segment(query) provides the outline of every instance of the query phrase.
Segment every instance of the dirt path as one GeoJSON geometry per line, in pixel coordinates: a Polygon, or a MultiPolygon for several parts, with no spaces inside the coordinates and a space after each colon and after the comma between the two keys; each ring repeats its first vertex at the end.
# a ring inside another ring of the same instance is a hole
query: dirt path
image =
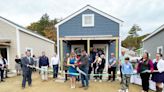
{"type": "MultiPolygon", "coordinates": [[[[78,88],[80,85],[81,84],[77,82],[77,87],[75,89],[71,89],[70,87],[70,83],[69,81],[65,83],[60,83],[53,81],[55,80],[50,79],[49,81],[43,82],[41,80],[38,74],[33,74],[33,82],[32,87],[25,86],[27,87],[25,89],[21,89],[21,82],[22,78],[21,76],[17,77],[9,78],[5,80],[6,81],[2,83],[1,81],[0,86],[0,92],[119,92],[117,91],[120,87],[120,86],[119,82],[113,82],[111,83],[107,82],[103,82],[101,83],[92,81],[91,80],[90,85],[88,90],[81,89],[83,88],[78,88]]],[[[130,91],[128,92],[141,92],[141,87],[136,85],[131,84],[130,87],[130,91]]]]}

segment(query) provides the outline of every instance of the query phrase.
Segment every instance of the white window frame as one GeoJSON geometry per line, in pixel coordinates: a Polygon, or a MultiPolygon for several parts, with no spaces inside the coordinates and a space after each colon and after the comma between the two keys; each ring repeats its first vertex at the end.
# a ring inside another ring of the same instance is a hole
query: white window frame
{"type": "Polygon", "coordinates": [[[33,48],[26,48],[26,51],[29,50],[31,51],[31,57],[33,54],[33,48]]]}
{"type": "Polygon", "coordinates": [[[157,46],[157,53],[159,53],[159,49],[161,49],[161,54],[163,54],[163,46],[159,46],[158,48],[157,46]]]}
{"type": "Polygon", "coordinates": [[[82,17],[82,27],[94,27],[94,25],[95,23],[94,24],[95,20],[94,22],[95,17],[94,19],[94,14],[83,14],[82,17]],[[92,23],[90,24],[85,24],[85,17],[87,16],[91,16],[92,18],[92,23]]]}

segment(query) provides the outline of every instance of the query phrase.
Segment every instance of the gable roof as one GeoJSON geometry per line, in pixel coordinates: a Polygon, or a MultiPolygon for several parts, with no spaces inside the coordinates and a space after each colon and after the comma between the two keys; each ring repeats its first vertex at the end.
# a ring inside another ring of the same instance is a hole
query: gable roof
{"type": "Polygon", "coordinates": [[[145,41],[152,37],[156,34],[160,32],[164,29],[164,24],[162,25],[149,35],[145,38],[141,41],[145,41]]]}
{"type": "Polygon", "coordinates": [[[77,11],[71,15],[67,17],[57,24],[55,26],[57,27],[62,24],[74,17],[88,9],[93,11],[111,20],[120,24],[124,23],[123,22],[123,21],[119,19],[104,12],[93,7],[89,5],[87,5],[81,9],[77,11]]]}
{"type": "Polygon", "coordinates": [[[28,29],[13,22],[5,18],[0,16],[0,20],[1,20],[10,25],[14,27],[18,30],[26,33],[41,39],[49,42],[55,44],[55,42],[43,36],[28,29]]]}

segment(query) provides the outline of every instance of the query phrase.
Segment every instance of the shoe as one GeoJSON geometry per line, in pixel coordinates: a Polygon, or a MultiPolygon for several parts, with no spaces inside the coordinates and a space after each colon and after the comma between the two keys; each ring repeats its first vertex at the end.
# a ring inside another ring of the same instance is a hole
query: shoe
{"type": "Polygon", "coordinates": [[[99,80],[100,84],[102,81],[103,80],[99,80]]]}
{"type": "Polygon", "coordinates": [[[88,86],[84,87],[84,90],[87,90],[88,88],[88,86]]]}
{"type": "Polygon", "coordinates": [[[1,82],[6,82],[3,80],[1,80],[1,82]]]}
{"type": "Polygon", "coordinates": [[[22,89],[25,89],[25,87],[22,87],[22,89]]]}
{"type": "Polygon", "coordinates": [[[29,86],[30,87],[32,87],[31,83],[29,86]]]}
{"type": "Polygon", "coordinates": [[[96,78],[94,81],[97,82],[96,78]]]}
{"type": "Polygon", "coordinates": [[[84,88],[86,86],[81,86],[78,88],[84,88]]]}
{"type": "Polygon", "coordinates": [[[74,89],[75,87],[76,86],[71,86],[71,89],[74,89]]]}
{"type": "Polygon", "coordinates": [[[127,92],[121,89],[117,91],[120,92],[127,92]]]}

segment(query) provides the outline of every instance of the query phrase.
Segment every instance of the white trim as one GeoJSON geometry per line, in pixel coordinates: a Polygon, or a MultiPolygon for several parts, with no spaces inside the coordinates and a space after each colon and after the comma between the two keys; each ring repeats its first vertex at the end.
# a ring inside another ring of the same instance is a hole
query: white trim
{"type": "Polygon", "coordinates": [[[120,25],[119,26],[119,51],[118,60],[121,55],[121,49],[122,45],[121,47],[122,42],[121,35],[122,28],[122,24],[120,25]]]}
{"type": "Polygon", "coordinates": [[[94,21],[95,23],[94,19],[95,21],[94,14],[82,14],[82,27],[94,27],[94,23],[95,25],[94,21]],[[85,20],[86,22],[85,17],[91,17],[91,19],[92,23],[90,24],[85,24],[85,20]]]}
{"type": "Polygon", "coordinates": [[[150,38],[159,32],[163,30],[161,29],[164,29],[164,24],[158,28],[153,32],[141,41],[144,41],[150,38]]]}
{"type": "Polygon", "coordinates": [[[72,37],[72,38],[76,37],[74,38],[79,37],[77,38],[82,37],[97,37],[95,38],[100,37],[112,37],[112,35],[83,35],[81,36],[63,36],[66,37],[72,37]]]}
{"type": "Polygon", "coordinates": [[[17,54],[20,58],[21,55],[20,52],[20,34],[18,29],[16,27],[16,38],[17,50],[17,54]]]}
{"type": "Polygon", "coordinates": [[[109,45],[107,43],[106,48],[106,52],[107,52],[105,56],[106,58],[106,71],[108,69],[107,66],[108,68],[109,56],[109,45]]]}
{"type": "Polygon", "coordinates": [[[54,26],[56,26],[56,27],[62,24],[76,16],[84,11],[88,9],[93,11],[107,18],[120,24],[122,24],[123,21],[114,17],[99,10],[89,5],[86,6],[73,14],[69,16],[54,26]]]}
{"type": "Polygon", "coordinates": [[[22,28],[12,23],[6,19],[5,19],[1,17],[0,16],[0,20],[5,22],[10,25],[16,28],[16,29],[29,34],[33,36],[37,37],[41,39],[49,42],[55,44],[55,42],[50,40],[49,39],[44,37],[40,35],[27,30],[26,28],[22,28]]]}
{"type": "MultiPolygon", "coordinates": [[[[59,27],[55,28],[58,30],[56,30],[57,34],[57,52],[58,56],[60,55],[59,52],[60,51],[59,48],[60,50],[59,46],[60,48],[59,41],[59,27]]],[[[60,57],[58,57],[58,58],[59,58],[60,57]]]]}
{"type": "Polygon", "coordinates": [[[10,57],[9,59],[10,56],[9,51],[9,47],[7,47],[7,57],[8,67],[10,70],[10,59],[9,61],[10,57]]]}

